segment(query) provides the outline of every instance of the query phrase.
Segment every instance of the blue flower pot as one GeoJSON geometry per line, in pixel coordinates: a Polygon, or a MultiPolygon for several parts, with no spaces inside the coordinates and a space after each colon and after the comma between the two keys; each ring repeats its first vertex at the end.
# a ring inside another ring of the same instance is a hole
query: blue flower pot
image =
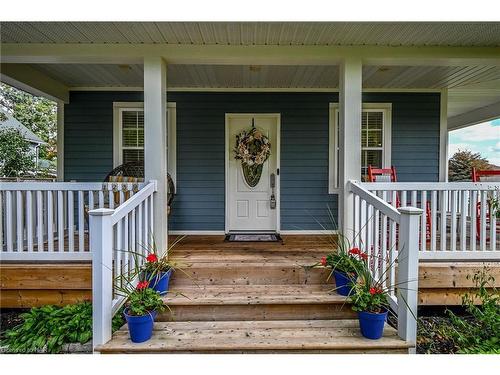
{"type": "Polygon", "coordinates": [[[124,316],[127,322],[129,332],[130,336],[132,342],[137,343],[145,342],[151,338],[153,330],[153,325],[155,317],[156,319],[157,312],[153,311],[146,315],[140,316],[134,316],[128,314],[128,309],[124,309],[124,316]]]}
{"type": "Polygon", "coordinates": [[[150,280],[150,282],[149,287],[153,289],[159,293],[161,295],[163,295],[167,293],[169,288],[169,283],[172,272],[172,269],[170,269],[166,272],[159,273],[154,276],[149,275],[151,274],[146,274],[146,280],[150,280]]]}
{"type": "Polygon", "coordinates": [[[385,322],[386,322],[388,313],[387,311],[380,313],[358,312],[358,316],[360,327],[361,332],[364,337],[370,339],[375,340],[381,338],[383,334],[385,322]]]}
{"type": "Polygon", "coordinates": [[[341,295],[344,296],[348,296],[351,294],[352,290],[352,284],[354,281],[345,273],[337,271],[333,271],[336,287],[336,292],[341,295]]]}

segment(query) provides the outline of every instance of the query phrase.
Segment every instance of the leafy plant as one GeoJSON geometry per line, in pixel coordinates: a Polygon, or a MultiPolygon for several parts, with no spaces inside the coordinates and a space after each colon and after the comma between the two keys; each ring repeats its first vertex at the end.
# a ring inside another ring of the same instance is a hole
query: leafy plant
{"type": "Polygon", "coordinates": [[[34,171],[35,167],[35,156],[30,147],[30,143],[26,140],[21,132],[17,129],[9,128],[0,130],[0,176],[9,177],[18,177],[34,171]]]}
{"type": "MultiPolygon", "coordinates": [[[[2,344],[7,346],[9,352],[16,353],[33,353],[45,350],[50,353],[56,353],[60,352],[63,345],[71,343],[79,343],[83,344],[92,339],[92,305],[88,302],[82,302],[76,304],[68,305],[61,307],[50,305],[43,306],[38,308],[33,308],[28,312],[21,315],[23,323],[6,332],[2,344]]],[[[113,319],[113,330],[119,329],[123,324],[123,319],[119,313],[113,319]]]]}
{"type": "Polygon", "coordinates": [[[462,304],[465,308],[468,316],[464,317],[460,317],[449,311],[447,311],[453,325],[450,335],[461,353],[500,353],[500,295],[494,284],[495,278],[489,274],[489,269],[485,268],[477,272],[472,276],[466,276],[474,281],[475,291],[471,291],[465,294],[462,299],[462,304]]]}
{"type": "Polygon", "coordinates": [[[122,274],[115,279],[115,289],[117,294],[125,298],[125,308],[129,315],[142,316],[155,311],[160,312],[165,310],[166,306],[161,298],[160,294],[152,288],[148,288],[149,284],[149,281],[139,281],[135,287],[134,281],[136,278],[136,273],[132,274],[122,274]]]}
{"type": "Polygon", "coordinates": [[[142,267],[138,267],[137,270],[144,271],[147,275],[148,281],[161,273],[169,271],[170,269],[175,270],[178,264],[169,260],[169,255],[174,247],[181,241],[182,241],[185,236],[177,238],[170,244],[165,252],[161,252],[158,248],[153,238],[150,246],[142,246],[146,251],[146,255],[139,252],[133,254],[136,259],[136,264],[140,263],[137,258],[143,257],[145,261],[142,267]]]}
{"type": "Polygon", "coordinates": [[[449,159],[449,181],[470,181],[471,179],[472,168],[483,170],[491,168],[487,159],[483,158],[479,153],[474,153],[468,150],[459,150],[449,159]]]}

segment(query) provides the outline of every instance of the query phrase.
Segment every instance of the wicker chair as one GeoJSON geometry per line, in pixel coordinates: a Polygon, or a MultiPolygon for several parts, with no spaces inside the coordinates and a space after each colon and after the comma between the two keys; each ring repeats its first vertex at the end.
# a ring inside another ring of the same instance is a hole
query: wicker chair
{"type": "MultiPolygon", "coordinates": [[[[142,162],[133,161],[135,162],[131,162],[125,163],[115,168],[105,177],[104,182],[144,182],[144,167],[142,162]]],[[[172,203],[175,195],[175,186],[171,177],[167,172],[167,192],[168,190],[167,198],[168,214],[170,214],[171,208],[172,203]]]]}

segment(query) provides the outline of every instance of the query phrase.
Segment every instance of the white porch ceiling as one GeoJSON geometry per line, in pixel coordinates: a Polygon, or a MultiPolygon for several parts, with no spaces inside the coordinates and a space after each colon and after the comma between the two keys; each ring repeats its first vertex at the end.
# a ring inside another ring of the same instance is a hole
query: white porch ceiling
{"type": "Polygon", "coordinates": [[[106,43],[135,44],[139,43],[164,44],[229,45],[346,45],[405,46],[500,46],[500,23],[487,22],[351,22],[194,22],[9,22],[0,22],[2,43],[106,43]]]}
{"type": "MultiPolygon", "coordinates": [[[[168,65],[168,87],[173,88],[282,88],[286,89],[315,88],[338,88],[338,66],[303,65],[299,66],[261,65],[257,66],[245,65],[168,65]]],[[[371,89],[427,89],[458,88],[474,84],[500,80],[500,66],[464,66],[458,67],[438,66],[363,66],[363,87],[371,89]]],[[[143,65],[79,64],[32,64],[34,68],[56,80],[60,81],[69,87],[106,87],[110,86],[125,87],[141,87],[143,82],[143,65]]]]}

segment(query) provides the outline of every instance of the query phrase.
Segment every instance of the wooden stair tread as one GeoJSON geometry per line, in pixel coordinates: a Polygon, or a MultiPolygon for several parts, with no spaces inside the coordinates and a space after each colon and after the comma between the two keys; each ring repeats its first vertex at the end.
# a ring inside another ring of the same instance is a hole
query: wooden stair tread
{"type": "Polygon", "coordinates": [[[312,284],[314,285],[214,285],[192,286],[179,286],[178,290],[172,287],[171,295],[164,296],[164,301],[169,305],[173,306],[186,305],[241,305],[264,304],[330,304],[334,303],[341,304],[346,303],[346,297],[333,293],[328,293],[335,289],[333,285],[312,284]]]}
{"type": "Polygon", "coordinates": [[[387,325],[384,333],[384,337],[379,340],[370,340],[363,338],[360,334],[357,320],[345,319],[344,320],[294,321],[244,321],[226,322],[222,321],[212,322],[156,322],[153,337],[145,343],[135,344],[130,341],[126,326],[115,333],[111,341],[96,349],[102,353],[137,352],[168,352],[197,351],[201,352],[262,351],[326,350],[354,350],[358,351],[406,349],[410,346],[398,337],[396,331],[391,327],[387,325]]]}

